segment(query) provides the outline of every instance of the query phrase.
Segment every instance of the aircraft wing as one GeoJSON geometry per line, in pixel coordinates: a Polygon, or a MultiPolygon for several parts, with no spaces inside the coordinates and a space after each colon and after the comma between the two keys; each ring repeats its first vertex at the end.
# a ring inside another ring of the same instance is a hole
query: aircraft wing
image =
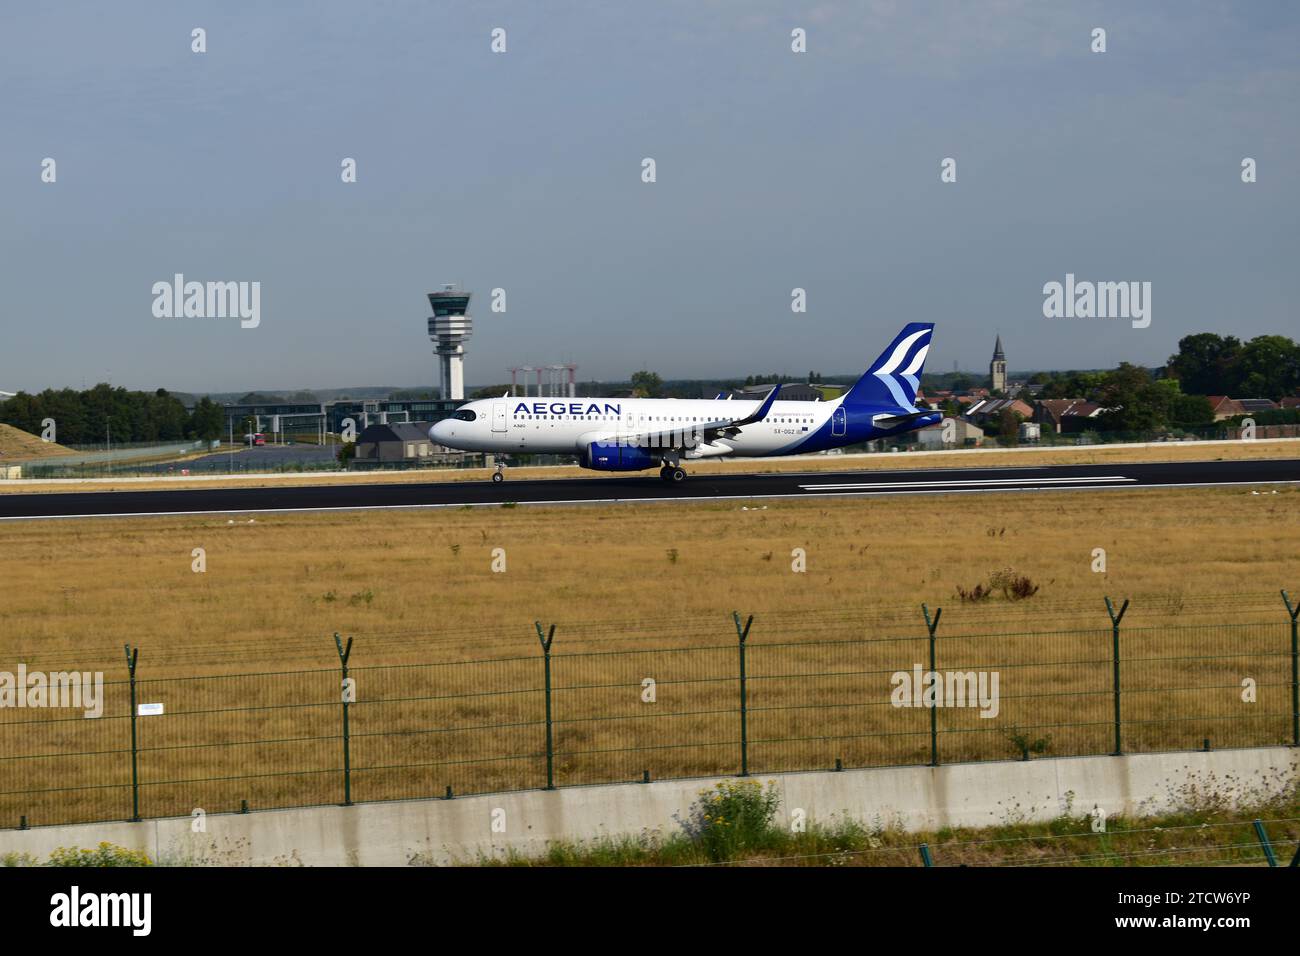
{"type": "Polygon", "coordinates": [[[733,437],[739,433],[743,427],[763,420],[769,413],[780,389],[779,383],[768,394],[757,409],[749,415],[736,418],[721,418],[707,422],[683,423],[675,428],[667,428],[662,430],[642,432],[629,436],[619,436],[622,443],[644,447],[668,449],[673,448],[687,448],[709,443],[720,438],[733,437]]]}

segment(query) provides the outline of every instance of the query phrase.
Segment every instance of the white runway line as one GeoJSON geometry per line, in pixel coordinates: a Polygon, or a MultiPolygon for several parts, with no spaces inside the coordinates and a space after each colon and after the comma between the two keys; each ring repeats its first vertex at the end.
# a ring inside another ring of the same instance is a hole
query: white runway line
{"type": "Polygon", "coordinates": [[[999,479],[979,479],[860,483],[834,483],[802,484],[797,487],[807,491],[891,489],[889,488],[927,488],[1013,485],[1078,484],[1104,482],[1137,482],[1135,478],[1124,476],[1080,476],[1074,477],[1015,478],[999,479]]]}

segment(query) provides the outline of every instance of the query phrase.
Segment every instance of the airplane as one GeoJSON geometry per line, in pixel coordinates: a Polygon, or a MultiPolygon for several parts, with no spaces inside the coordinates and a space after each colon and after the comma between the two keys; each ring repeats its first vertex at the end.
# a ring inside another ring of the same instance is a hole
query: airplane
{"type": "MultiPolygon", "coordinates": [[[[661,479],[678,484],[687,478],[681,462],[722,456],[763,457],[812,453],[905,433],[940,421],[943,413],[916,408],[915,402],[922,368],[930,346],[934,323],[908,323],[850,390],[830,402],[778,401],[779,384],[761,400],[612,398],[537,398],[505,396],[468,402],[429,429],[431,442],[454,449],[499,454],[521,453],[575,455],[582,467],[596,471],[629,472],[659,467],[661,479]]],[[[503,481],[501,464],[491,480],[503,481]]]]}

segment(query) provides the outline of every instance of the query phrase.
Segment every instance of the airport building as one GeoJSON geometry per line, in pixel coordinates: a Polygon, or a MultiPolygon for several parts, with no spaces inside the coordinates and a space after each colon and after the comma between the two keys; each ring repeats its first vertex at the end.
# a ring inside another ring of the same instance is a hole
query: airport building
{"type": "Polygon", "coordinates": [[[446,284],[441,291],[426,293],[433,313],[427,320],[428,337],[435,343],[435,353],[438,357],[441,371],[441,399],[446,400],[464,401],[463,363],[464,355],[464,343],[472,334],[472,321],[467,312],[471,294],[457,289],[454,284],[446,284]]]}
{"type": "MultiPolygon", "coordinates": [[[[783,401],[820,401],[835,397],[843,390],[837,386],[824,386],[805,383],[783,383],[778,398],[783,401]]],[[[731,391],[734,400],[760,400],[766,397],[776,383],[742,387],[731,391]]]]}
{"type": "Polygon", "coordinates": [[[283,436],[289,439],[327,434],[339,435],[343,432],[349,420],[358,434],[372,424],[423,422],[431,423],[450,416],[464,400],[421,399],[417,400],[341,400],[324,403],[305,403],[227,404],[223,406],[227,434],[233,434],[238,438],[245,433],[245,423],[251,420],[254,431],[283,436]]]}
{"type": "Polygon", "coordinates": [[[464,342],[471,336],[472,324],[467,312],[471,295],[447,283],[441,290],[426,294],[433,313],[427,320],[427,331],[438,355],[441,373],[440,397],[414,400],[342,400],[320,403],[227,404],[223,406],[227,435],[242,436],[249,430],[287,438],[314,436],[323,442],[327,435],[340,435],[350,426],[358,434],[375,424],[382,425],[422,422],[425,426],[448,417],[465,401],[463,372],[464,342]]]}
{"type": "Polygon", "coordinates": [[[321,403],[287,403],[227,404],[223,406],[227,434],[242,437],[248,430],[288,438],[316,436],[318,440],[343,433],[350,423],[358,435],[370,426],[422,422],[427,430],[430,424],[448,417],[465,401],[463,372],[464,346],[472,331],[472,322],[467,312],[471,294],[446,283],[440,291],[426,293],[433,315],[427,319],[427,331],[439,360],[441,378],[440,397],[414,400],[339,400],[321,403]]]}
{"type": "Polygon", "coordinates": [[[442,447],[431,443],[428,434],[429,422],[412,423],[372,424],[357,436],[356,461],[375,463],[417,462],[432,458],[443,451],[442,447]]]}

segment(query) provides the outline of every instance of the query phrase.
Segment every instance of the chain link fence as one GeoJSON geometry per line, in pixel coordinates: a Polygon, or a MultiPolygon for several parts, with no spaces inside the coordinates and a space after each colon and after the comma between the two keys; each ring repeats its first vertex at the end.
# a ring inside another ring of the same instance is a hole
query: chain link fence
{"type": "Polygon", "coordinates": [[[529,656],[401,666],[348,666],[352,642],[337,641],[338,666],[309,670],[151,679],[137,649],[128,649],[127,666],[103,683],[96,715],[58,704],[55,692],[34,698],[30,674],[0,706],[0,828],[405,799],[660,779],[1105,754],[1300,745],[1299,610],[1283,592],[1289,616],[1273,623],[1123,627],[1124,610],[1109,604],[1112,626],[1074,630],[944,636],[939,610],[912,633],[845,640],[761,640],[762,623],[734,615],[735,637],[697,646],[570,653],[538,624],[539,650],[529,656]]]}

